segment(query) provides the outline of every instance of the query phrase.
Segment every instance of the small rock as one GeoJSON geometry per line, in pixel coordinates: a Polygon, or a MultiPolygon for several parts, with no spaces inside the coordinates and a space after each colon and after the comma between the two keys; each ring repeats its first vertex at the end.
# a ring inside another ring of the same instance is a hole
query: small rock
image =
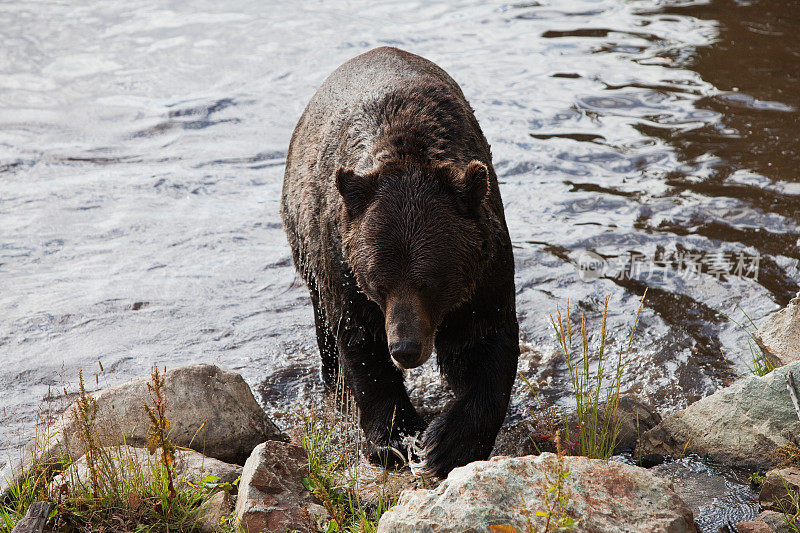
{"type": "Polygon", "coordinates": [[[797,495],[800,488],[800,469],[793,467],[788,467],[769,471],[766,475],[766,479],[763,483],[759,495],[759,502],[764,509],[790,513],[794,514],[798,512],[796,495],[794,501],[789,491],[793,494],[797,495]]]}
{"type": "MultiPolygon", "coordinates": [[[[545,518],[537,515],[550,509],[544,499],[554,502],[551,490],[558,476],[558,461],[554,454],[544,453],[540,455],[516,458],[496,457],[486,461],[478,461],[456,469],[435,489],[406,490],[401,496],[399,502],[380,518],[378,533],[427,532],[450,533],[469,531],[489,531],[491,526],[506,526],[517,531],[529,531],[528,519],[539,530],[544,526],[545,518]]],[[[569,474],[564,480],[565,505],[569,515],[578,520],[572,532],[602,532],[693,533],[697,532],[691,510],[672,490],[670,484],[651,475],[647,470],[620,463],[576,457],[564,457],[564,465],[569,474]]]]}
{"type": "Polygon", "coordinates": [[[529,420],[522,420],[522,421],[502,427],[497,436],[494,447],[492,452],[492,456],[513,456],[513,457],[537,454],[543,451],[554,451],[554,446],[552,442],[552,436],[548,433],[544,434],[536,428],[534,424],[529,420]]]}
{"type": "Polygon", "coordinates": [[[204,504],[202,513],[197,528],[200,533],[213,533],[218,530],[223,521],[229,516],[232,510],[232,503],[230,494],[226,491],[222,490],[217,492],[204,504]]]}
{"type": "Polygon", "coordinates": [[[776,533],[774,529],[762,521],[755,520],[753,521],[739,522],[737,525],[737,529],[738,533],[776,533]]]}
{"type": "Polygon", "coordinates": [[[276,441],[268,441],[257,446],[245,464],[240,483],[236,506],[236,514],[242,530],[248,533],[295,530],[302,533],[318,531],[328,514],[303,485],[301,480],[307,476],[307,458],[303,449],[295,445],[276,441]]]}
{"type": "Polygon", "coordinates": [[[25,516],[18,521],[12,533],[41,533],[44,529],[50,513],[55,507],[53,503],[45,501],[36,501],[30,505],[25,516]]]}
{"type": "MultiPolygon", "coordinates": [[[[176,479],[180,481],[188,481],[194,483],[212,475],[220,478],[218,483],[233,483],[242,474],[242,467],[207,457],[193,450],[181,449],[176,451],[174,464],[176,479]]],[[[128,446],[115,446],[103,448],[100,453],[100,457],[113,463],[116,471],[121,473],[129,479],[140,472],[148,477],[152,474],[153,466],[158,466],[161,460],[160,452],[151,456],[147,449],[128,446]]],[[[85,454],[52,480],[51,484],[56,487],[63,483],[66,478],[85,484],[89,483],[90,475],[85,454]]]]}
{"type": "MultiPolygon", "coordinates": [[[[543,429],[536,426],[533,420],[527,419],[510,426],[502,428],[497,438],[492,454],[494,456],[521,456],[545,452],[556,452],[552,433],[557,429],[563,429],[563,422],[559,422],[557,427],[543,429]]],[[[635,447],[641,434],[651,429],[661,422],[661,417],[647,404],[634,397],[620,397],[617,411],[620,425],[615,452],[631,450],[635,447]]],[[[567,416],[571,436],[577,435],[579,424],[577,414],[573,412],[567,416]]],[[[604,404],[600,412],[601,421],[604,414],[604,404]]]]}
{"type": "Polygon", "coordinates": [[[638,459],[638,465],[644,468],[648,469],[663,464],[666,458],[663,455],[654,453],[642,454],[638,459]]]}
{"type": "Polygon", "coordinates": [[[758,515],[756,519],[767,524],[777,533],[790,533],[792,529],[789,524],[795,524],[792,516],[778,512],[768,510],[764,510],[758,515]]]}
{"type": "Polygon", "coordinates": [[[707,457],[722,463],[754,470],[768,469],[776,464],[778,460],[774,452],[777,448],[786,445],[792,435],[800,434],[800,425],[785,383],[786,373],[791,372],[796,382],[800,383],[800,361],[776,369],[763,377],[751,376],[700,400],[686,408],[665,418],[659,425],[643,434],[636,451],[636,457],[649,453],[677,456],[694,453],[702,457],[707,457]]]}
{"type": "Polygon", "coordinates": [[[786,307],[768,316],[766,320],[758,329],[756,336],[756,340],[768,361],[778,367],[800,360],[800,293],[786,307]]]}
{"type": "Polygon", "coordinates": [[[661,422],[662,418],[650,405],[643,402],[634,397],[625,396],[619,398],[618,413],[621,424],[618,436],[618,443],[615,451],[628,450],[632,450],[636,445],[641,435],[645,432],[651,429],[661,422]]]}

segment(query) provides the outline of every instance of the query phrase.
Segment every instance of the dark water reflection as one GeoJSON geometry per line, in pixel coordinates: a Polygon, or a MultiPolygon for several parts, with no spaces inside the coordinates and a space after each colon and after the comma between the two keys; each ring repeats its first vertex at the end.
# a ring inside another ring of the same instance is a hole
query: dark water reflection
{"type": "MultiPolygon", "coordinates": [[[[747,338],[725,315],[743,319],[739,305],[757,322],[798,292],[800,247],[800,85],[800,3],[772,0],[732,2],[584,1],[513,3],[460,2],[350,2],[339,6],[237,1],[188,6],[163,0],[118,3],[96,0],[82,4],[0,5],[0,336],[1,449],[9,453],[26,434],[40,400],[103,360],[102,386],[142,375],[154,362],[172,366],[205,360],[241,371],[276,416],[310,403],[321,389],[315,379],[317,358],[308,296],[294,274],[277,210],[288,137],[303,107],[327,73],[349,57],[378,45],[397,45],[437,61],[461,83],[491,143],[515,251],[521,340],[529,345],[520,369],[543,384],[545,397],[566,404],[564,364],[557,354],[547,314],[568,299],[595,324],[605,296],[611,294],[610,333],[616,343],[625,340],[641,293],[649,286],[645,310],[625,372],[624,387],[669,413],[747,372],[747,338]],[[602,276],[583,280],[576,267],[588,259],[603,262],[602,276]],[[725,273],[708,271],[720,251],[731,264],[725,273]],[[734,276],[737,257],[759,270],[734,276]],[[686,268],[688,256],[704,263],[701,273],[686,268]],[[630,275],[614,275],[638,258],[630,275]]],[[[412,376],[415,395],[442,402],[432,364],[412,376]]],[[[516,396],[510,420],[520,418],[527,396],[516,396]]]]}
{"type": "Polygon", "coordinates": [[[684,236],[690,233],[726,243],[746,243],[763,255],[761,284],[768,289],[776,302],[783,304],[797,292],[797,268],[782,268],[772,256],[800,257],[800,234],[795,230],[800,217],[800,173],[800,133],[800,47],[794,29],[800,21],[800,2],[730,2],[720,1],[705,5],[691,5],[669,8],[664,12],[720,21],[720,34],[713,46],[700,48],[692,59],[692,68],[719,91],[699,99],[694,106],[712,113],[716,120],[685,131],[671,131],[655,128],[643,128],[642,133],[660,137],[671,144],[680,152],[682,161],[691,168],[691,172],[673,172],[665,181],[676,195],[696,194],[722,199],[733,199],[746,206],[746,211],[739,208],[726,219],[692,212],[689,226],[662,221],[655,228],[642,221],[640,227],[684,236]],[[765,228],[759,217],[761,213],[777,214],[790,223],[783,227],[765,228]]]}

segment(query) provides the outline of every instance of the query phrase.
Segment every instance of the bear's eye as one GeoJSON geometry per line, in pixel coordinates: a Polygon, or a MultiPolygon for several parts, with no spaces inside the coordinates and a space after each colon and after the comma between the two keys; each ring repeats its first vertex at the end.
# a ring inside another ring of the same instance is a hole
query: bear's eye
{"type": "Polygon", "coordinates": [[[428,292],[434,289],[435,285],[435,283],[431,280],[423,280],[418,283],[418,290],[423,293],[428,292]]]}
{"type": "Polygon", "coordinates": [[[387,290],[386,286],[381,284],[378,284],[374,286],[374,291],[381,299],[385,299],[387,295],[387,290]]]}

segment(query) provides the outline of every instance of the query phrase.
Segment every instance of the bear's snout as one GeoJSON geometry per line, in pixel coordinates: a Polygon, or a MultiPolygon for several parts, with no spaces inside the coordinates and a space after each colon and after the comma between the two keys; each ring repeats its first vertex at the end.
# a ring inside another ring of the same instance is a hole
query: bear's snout
{"type": "Polygon", "coordinates": [[[389,346],[391,356],[398,366],[404,369],[409,369],[420,365],[419,361],[422,347],[420,343],[412,341],[400,341],[389,346]]]}
{"type": "Polygon", "coordinates": [[[404,297],[388,299],[386,306],[386,325],[387,343],[391,357],[395,365],[402,369],[409,369],[417,367],[425,363],[431,357],[433,346],[433,333],[432,328],[425,312],[425,307],[419,297],[415,295],[404,295],[404,297]]]}

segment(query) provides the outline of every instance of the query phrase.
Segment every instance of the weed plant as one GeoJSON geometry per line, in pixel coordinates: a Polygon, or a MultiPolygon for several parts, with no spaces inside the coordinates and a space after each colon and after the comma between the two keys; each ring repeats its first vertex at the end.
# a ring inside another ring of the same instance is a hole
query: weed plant
{"type": "MultiPolygon", "coordinates": [[[[166,399],[163,394],[164,380],[156,368],[148,385],[153,406],[142,405],[151,416],[150,439],[148,446],[153,454],[160,452],[162,458],[144,465],[123,441],[114,446],[102,447],[96,421],[98,411],[96,401],[85,389],[83,374],[79,373],[78,394],[72,414],[83,453],[85,469],[77,468],[78,459],[66,453],[56,460],[44,454],[45,446],[31,447],[32,460],[19,478],[10,485],[8,497],[0,503],[0,533],[10,533],[34,501],[49,501],[55,505],[47,526],[61,532],[192,532],[198,529],[206,503],[217,490],[231,490],[231,484],[220,484],[217,476],[208,476],[198,481],[176,476],[174,465],[175,446],[169,441],[169,422],[166,416],[166,399]]],[[[52,430],[52,419],[40,416],[37,426],[38,443],[57,437],[52,430]]],[[[214,529],[220,533],[235,533],[236,529],[234,516],[227,516],[214,529]]]]}
{"type": "Polygon", "coordinates": [[[358,465],[360,454],[361,433],[358,424],[358,413],[354,402],[340,383],[334,394],[339,408],[320,414],[302,413],[303,426],[302,443],[308,457],[308,476],[303,479],[304,486],[321,502],[331,517],[321,532],[371,533],[377,530],[378,521],[383,513],[396,503],[396,497],[387,493],[384,485],[373,502],[364,502],[359,495],[358,465]]]}
{"type": "MultiPolygon", "coordinates": [[[[598,348],[593,348],[587,326],[585,316],[581,317],[580,338],[580,355],[575,355],[573,346],[575,333],[572,324],[569,301],[563,317],[560,307],[556,307],[556,316],[550,315],[551,322],[568,367],[572,389],[575,396],[578,425],[576,443],[580,455],[592,458],[608,459],[612,455],[617,443],[621,422],[618,412],[621,382],[625,361],[630,351],[634,334],[638,323],[646,292],[639,303],[632,329],[627,343],[619,352],[611,379],[609,384],[605,374],[609,360],[606,343],[608,306],[609,298],[605,299],[600,330],[594,343],[598,348]],[[596,361],[596,370],[592,373],[591,366],[596,361]]],[[[565,440],[570,441],[569,425],[565,424],[565,440]]]]}

